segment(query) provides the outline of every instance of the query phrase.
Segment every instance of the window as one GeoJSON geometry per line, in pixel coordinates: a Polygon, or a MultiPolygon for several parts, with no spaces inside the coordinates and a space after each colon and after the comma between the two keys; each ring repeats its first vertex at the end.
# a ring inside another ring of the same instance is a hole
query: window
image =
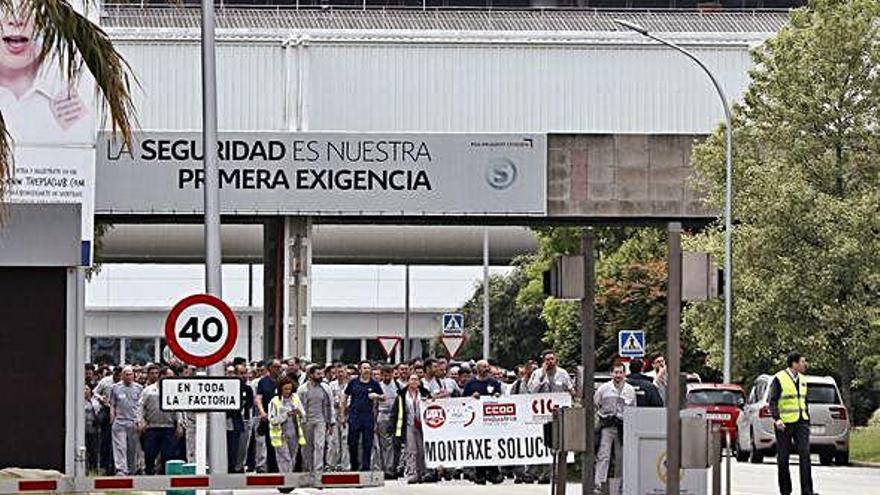
{"type": "Polygon", "coordinates": [[[120,364],[120,338],[90,338],[90,339],[90,361],[95,364],[107,364],[116,365],[120,364]]]}
{"type": "Polygon", "coordinates": [[[756,401],[763,401],[765,398],[765,393],[767,389],[767,384],[766,380],[759,380],[756,384],[756,388],[755,397],[756,401]]]}
{"type": "Polygon", "coordinates": [[[156,361],[155,356],[155,339],[151,338],[125,338],[125,360],[127,364],[141,364],[152,363],[156,361]]]}
{"type": "Polygon", "coordinates": [[[696,389],[687,394],[687,400],[688,404],[697,405],[721,405],[738,406],[744,399],[742,392],[730,390],[708,389],[696,389]]]}
{"type": "Polygon", "coordinates": [[[840,399],[836,389],[833,385],[827,384],[808,384],[807,401],[810,404],[840,404],[840,399]]]}
{"type": "Polygon", "coordinates": [[[360,359],[361,342],[360,339],[334,339],[331,353],[332,361],[340,361],[347,364],[357,363],[360,359]]]}
{"type": "Polygon", "coordinates": [[[327,339],[312,339],[312,347],[311,351],[312,357],[312,361],[316,363],[322,364],[328,362],[327,343],[327,339]]]}

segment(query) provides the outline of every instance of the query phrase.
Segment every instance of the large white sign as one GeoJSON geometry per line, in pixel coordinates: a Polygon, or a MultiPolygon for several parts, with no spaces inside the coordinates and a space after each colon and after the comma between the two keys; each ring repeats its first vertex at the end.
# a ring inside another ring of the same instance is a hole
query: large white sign
{"type": "Polygon", "coordinates": [[[553,462],[553,452],[543,444],[543,424],[552,420],[552,411],[557,407],[571,407],[571,395],[564,393],[502,396],[497,398],[456,398],[422,402],[422,419],[426,464],[427,468],[549,464],[553,462]]]}
{"type": "Polygon", "coordinates": [[[191,377],[175,378],[163,378],[160,382],[160,408],[164,411],[235,411],[241,409],[241,380],[233,377],[229,378],[223,377],[191,377]]]}
{"type": "MultiPolygon", "coordinates": [[[[43,55],[43,40],[37,35],[33,18],[20,19],[12,9],[0,9],[0,34],[6,39],[18,39],[14,45],[9,41],[0,58],[0,71],[7,75],[0,79],[0,110],[14,145],[14,166],[10,174],[7,200],[12,203],[69,203],[82,205],[82,264],[91,265],[91,243],[93,235],[93,211],[95,143],[96,129],[94,111],[94,82],[86,69],[78,80],[68,80],[56,57],[43,55]]],[[[82,12],[82,1],[70,1],[74,8],[82,12]]],[[[89,12],[90,21],[97,21],[97,8],[89,12]]],[[[12,3],[17,7],[21,2],[12,3]]]]}
{"type": "MultiPolygon", "coordinates": [[[[312,214],[346,216],[464,215],[542,215],[546,213],[546,135],[536,134],[383,134],[222,132],[214,150],[219,160],[221,207],[223,214],[312,214]]],[[[132,214],[197,214],[202,211],[204,180],[202,161],[204,153],[200,134],[189,132],[139,133],[130,149],[107,133],[98,139],[96,208],[99,213],[132,214]]]]}

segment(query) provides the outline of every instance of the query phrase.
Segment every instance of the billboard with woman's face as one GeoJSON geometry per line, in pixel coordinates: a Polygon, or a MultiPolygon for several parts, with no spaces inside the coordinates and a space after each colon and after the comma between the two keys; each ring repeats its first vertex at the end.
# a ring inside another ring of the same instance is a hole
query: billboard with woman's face
{"type": "Polygon", "coordinates": [[[5,201],[15,203],[73,203],[82,205],[83,264],[90,263],[93,220],[95,118],[93,81],[86,70],[77,80],[70,80],[53,52],[44,53],[32,14],[26,2],[14,0],[11,9],[0,9],[0,109],[13,142],[15,161],[5,201]]]}

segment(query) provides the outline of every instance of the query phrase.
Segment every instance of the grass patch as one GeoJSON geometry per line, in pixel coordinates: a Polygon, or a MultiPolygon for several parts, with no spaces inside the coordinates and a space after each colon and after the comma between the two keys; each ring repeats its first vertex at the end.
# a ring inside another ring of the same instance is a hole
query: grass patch
{"type": "Polygon", "coordinates": [[[875,462],[880,462],[880,426],[872,426],[874,427],[860,428],[856,429],[852,432],[850,442],[850,456],[853,461],[875,462]]]}

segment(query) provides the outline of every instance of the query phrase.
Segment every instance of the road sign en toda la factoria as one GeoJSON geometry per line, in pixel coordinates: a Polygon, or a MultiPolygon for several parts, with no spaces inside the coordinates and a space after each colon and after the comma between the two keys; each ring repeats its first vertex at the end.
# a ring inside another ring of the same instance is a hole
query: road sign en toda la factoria
{"type": "Polygon", "coordinates": [[[168,346],[176,357],[185,363],[201,367],[207,367],[224,359],[233,350],[238,334],[237,322],[231,308],[218,298],[204,293],[186,297],[177,303],[168,314],[165,323],[165,336],[168,346]]]}
{"type": "Polygon", "coordinates": [[[211,412],[228,411],[236,411],[241,409],[241,391],[242,381],[236,377],[167,377],[159,381],[160,399],[160,410],[167,411],[211,412]]]}

